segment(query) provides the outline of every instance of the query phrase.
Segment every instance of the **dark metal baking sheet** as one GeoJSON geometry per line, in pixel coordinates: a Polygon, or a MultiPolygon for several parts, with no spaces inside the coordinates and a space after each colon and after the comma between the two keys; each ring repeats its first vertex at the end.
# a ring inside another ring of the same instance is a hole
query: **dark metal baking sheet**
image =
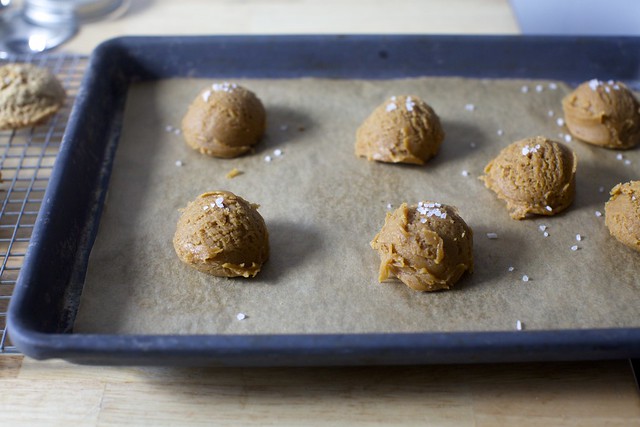
{"type": "Polygon", "coordinates": [[[577,83],[597,75],[625,81],[637,90],[640,82],[640,38],[391,36],[252,36],[248,37],[138,37],[113,39],[98,47],[92,56],[33,233],[31,243],[11,302],[9,320],[12,339],[24,354],[38,359],[59,358],[86,364],[138,364],[268,366],[442,363],[625,358],[640,356],[640,328],[538,331],[377,334],[280,335],[104,335],[71,333],[82,287],[88,258],[96,233],[118,139],[129,82],[177,77],[232,77],[283,78],[287,77],[384,78],[427,76],[552,79],[577,83]]]}

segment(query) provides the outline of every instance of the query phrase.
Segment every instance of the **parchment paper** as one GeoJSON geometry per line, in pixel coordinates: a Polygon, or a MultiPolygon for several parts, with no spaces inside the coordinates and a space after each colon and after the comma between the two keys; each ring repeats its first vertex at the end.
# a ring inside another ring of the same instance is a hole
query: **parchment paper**
{"type": "Polygon", "coordinates": [[[504,204],[477,179],[486,164],[508,143],[527,136],[544,135],[558,140],[569,131],[555,122],[562,114],[560,100],[570,89],[563,84],[551,91],[547,82],[427,78],[421,79],[372,81],[300,79],[286,80],[234,80],[257,92],[268,112],[268,134],[252,154],[232,160],[213,159],[191,150],[168,126],[178,127],[189,102],[212,81],[180,79],[134,84],[129,91],[122,133],[99,233],[92,252],[74,332],[173,334],[333,333],[513,330],[518,319],[528,329],[640,327],[640,256],[612,239],[596,210],[603,212],[609,189],[619,182],[638,178],[639,150],[623,152],[623,161],[616,158],[618,152],[572,141],[567,144],[578,154],[577,199],[565,214],[519,221],[510,219],[504,204]],[[419,294],[397,281],[378,283],[378,257],[368,244],[383,224],[388,204],[413,203],[427,199],[455,205],[474,232],[475,271],[450,291],[419,294]],[[217,189],[229,190],[259,205],[270,232],[271,257],[256,279],[223,279],[200,273],[181,263],[173,251],[172,238],[180,209],[200,193],[217,189]],[[390,95],[414,94],[429,102],[441,118],[447,136],[438,156],[422,167],[374,163],[354,156],[355,131],[370,112],[390,95]],[[232,180],[224,177],[234,167],[244,173],[232,180]],[[549,237],[544,237],[538,226],[546,224],[549,237]],[[488,232],[498,233],[498,240],[487,239],[488,232]],[[237,321],[236,314],[244,313],[248,318],[237,321]]]}

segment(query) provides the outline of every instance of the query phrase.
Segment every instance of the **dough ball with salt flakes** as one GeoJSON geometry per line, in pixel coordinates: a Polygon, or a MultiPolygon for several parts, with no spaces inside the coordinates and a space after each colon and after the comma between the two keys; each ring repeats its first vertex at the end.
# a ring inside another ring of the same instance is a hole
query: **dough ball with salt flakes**
{"type": "Polygon", "coordinates": [[[416,96],[393,96],[376,108],[358,129],[356,134],[355,155],[374,161],[393,163],[404,163],[421,165],[436,155],[445,136],[439,118],[433,109],[426,103],[416,96]]]}
{"type": "Polygon", "coordinates": [[[459,215],[454,207],[434,202],[426,201],[410,206],[404,203],[393,212],[387,214],[384,225],[371,243],[372,248],[378,251],[380,258],[379,281],[384,281],[394,276],[411,288],[418,291],[433,291],[450,288],[458,281],[465,271],[473,272],[473,234],[471,229],[459,215]]]}
{"type": "Polygon", "coordinates": [[[260,99],[251,91],[237,84],[225,82],[215,83],[201,91],[189,107],[182,121],[182,133],[187,144],[194,149],[210,156],[222,158],[232,158],[247,153],[263,137],[266,127],[266,112],[260,99]]]}
{"type": "Polygon", "coordinates": [[[222,191],[215,191],[202,194],[184,208],[178,222],[173,241],[174,248],[180,260],[199,271],[220,277],[254,277],[260,270],[269,255],[268,233],[265,222],[257,210],[258,205],[250,203],[230,192],[222,191]]]}
{"type": "Polygon", "coordinates": [[[605,205],[605,222],[611,235],[619,241],[630,248],[640,252],[640,181],[632,181],[616,185],[610,192],[611,196],[609,201],[605,205]]]}
{"type": "Polygon", "coordinates": [[[588,143],[614,149],[627,149],[632,148],[640,143],[640,104],[631,91],[623,83],[611,81],[606,82],[594,79],[580,85],[562,100],[566,125],[573,136],[588,143]]]}
{"type": "Polygon", "coordinates": [[[560,143],[538,136],[517,141],[504,148],[485,168],[485,174],[479,178],[484,181],[486,187],[495,192],[498,198],[506,201],[511,218],[520,220],[526,218],[528,214],[547,215],[554,215],[566,209],[573,201],[575,193],[575,176],[577,165],[577,159],[572,150],[560,143]]]}

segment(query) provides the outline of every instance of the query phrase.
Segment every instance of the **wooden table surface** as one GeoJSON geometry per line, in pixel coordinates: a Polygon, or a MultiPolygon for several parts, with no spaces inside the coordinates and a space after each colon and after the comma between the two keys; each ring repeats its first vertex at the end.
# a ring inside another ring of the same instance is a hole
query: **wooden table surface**
{"type": "MultiPolygon", "coordinates": [[[[473,365],[345,368],[203,369],[132,367],[84,367],[57,361],[40,362],[18,355],[0,355],[0,426],[27,425],[279,425],[377,425],[527,426],[640,426],[640,396],[627,361],[614,361],[473,365]]],[[[237,34],[318,33],[520,34],[507,0],[431,0],[360,1],[262,0],[228,1],[190,0],[134,0],[130,11],[121,19],[85,25],[75,38],[60,50],[68,52],[88,53],[103,40],[120,35],[143,34],[237,34]]]]}

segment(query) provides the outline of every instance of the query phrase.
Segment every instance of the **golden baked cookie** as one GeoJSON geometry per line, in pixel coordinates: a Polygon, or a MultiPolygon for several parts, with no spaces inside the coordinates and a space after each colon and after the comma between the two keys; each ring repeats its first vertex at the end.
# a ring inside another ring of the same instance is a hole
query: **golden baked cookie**
{"type": "Polygon", "coordinates": [[[623,83],[611,81],[605,82],[594,79],[580,85],[562,100],[566,125],[573,136],[592,144],[614,149],[628,149],[637,145],[640,141],[640,104],[633,94],[623,83]]]}
{"type": "Polygon", "coordinates": [[[471,229],[458,214],[454,207],[434,202],[426,201],[409,207],[405,202],[393,212],[387,214],[384,225],[371,243],[372,248],[378,251],[380,257],[379,282],[395,277],[414,290],[423,291],[433,291],[450,288],[458,281],[465,271],[473,272],[473,234],[471,229]]]}
{"type": "Polygon", "coordinates": [[[431,158],[436,155],[445,136],[438,116],[428,104],[416,96],[394,96],[377,107],[358,129],[356,135],[355,152],[356,156],[368,158],[368,160],[391,163],[404,163],[421,165],[431,158]]]}
{"type": "Polygon", "coordinates": [[[640,181],[630,181],[630,182],[618,184],[610,192],[611,197],[605,205],[605,223],[609,230],[610,234],[623,244],[637,251],[640,251],[640,181]]]}
{"type": "Polygon", "coordinates": [[[29,64],[16,63],[0,66],[0,129],[15,129],[32,126],[48,118],[58,111],[65,101],[65,92],[59,81],[49,70],[29,64]]]}
{"type": "Polygon", "coordinates": [[[224,82],[215,84],[202,90],[189,107],[182,121],[182,133],[187,144],[194,149],[210,156],[224,158],[233,158],[246,153],[260,140],[266,130],[266,113],[262,103],[254,93],[241,86],[233,83],[224,82]]]}
{"type": "Polygon", "coordinates": [[[202,194],[184,208],[178,222],[173,241],[174,248],[180,260],[199,271],[220,277],[254,277],[260,270],[269,255],[268,233],[264,220],[257,210],[258,205],[250,203],[230,192],[222,191],[215,191],[202,194]]]}
{"type": "Polygon", "coordinates": [[[554,215],[564,210],[572,203],[575,193],[575,176],[577,165],[577,158],[574,152],[564,145],[540,136],[517,141],[504,148],[484,169],[485,175],[479,178],[484,181],[486,187],[495,192],[498,198],[506,201],[511,218],[520,220],[526,218],[527,214],[548,215],[554,215]]]}

